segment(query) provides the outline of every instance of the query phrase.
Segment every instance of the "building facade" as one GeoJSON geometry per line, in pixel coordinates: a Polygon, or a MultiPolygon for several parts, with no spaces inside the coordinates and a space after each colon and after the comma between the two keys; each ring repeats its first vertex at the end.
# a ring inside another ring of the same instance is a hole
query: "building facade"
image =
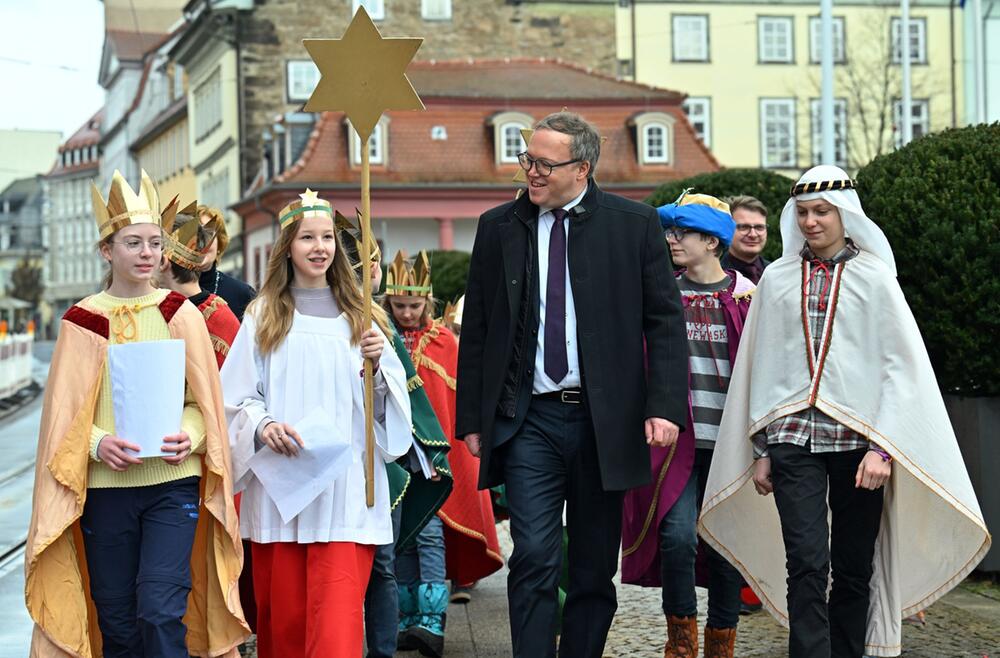
{"type": "Polygon", "coordinates": [[[62,139],[60,131],[47,131],[4,129],[0,131],[0,191],[4,190],[14,180],[48,172],[62,139]]]}
{"type": "MultiPolygon", "coordinates": [[[[99,255],[96,247],[99,237],[93,214],[91,184],[99,182],[100,172],[100,149],[102,112],[98,112],[82,126],[60,147],[58,159],[43,181],[47,201],[43,218],[45,250],[44,266],[45,298],[50,318],[43,318],[43,322],[52,318],[58,319],[76,301],[99,290],[107,266],[99,255]]],[[[102,197],[107,195],[107,189],[101,189],[102,197]]],[[[51,323],[54,330],[58,323],[51,323]]]]}
{"type": "MultiPolygon", "coordinates": [[[[666,0],[621,0],[616,10],[617,53],[622,67],[642,82],[682,89],[689,94],[685,102],[688,115],[705,142],[725,167],[769,167],[792,174],[819,162],[821,149],[820,100],[820,28],[819,3],[802,3],[795,0],[700,0],[693,2],[666,0]]],[[[899,145],[901,111],[900,3],[888,0],[836,0],[833,15],[835,78],[835,147],[837,164],[853,170],[899,145]]],[[[963,72],[958,58],[963,48],[960,10],[950,0],[912,0],[910,25],[913,137],[964,123],[963,72]]]]}
{"type": "MultiPolygon", "coordinates": [[[[518,186],[512,180],[520,168],[516,155],[526,148],[522,135],[539,119],[566,106],[594,123],[605,138],[595,177],[604,190],[642,200],[662,182],[718,170],[718,162],[697,138],[682,109],[683,93],[619,80],[556,60],[513,59],[414,62],[406,72],[427,109],[421,112],[389,112],[383,115],[370,140],[373,232],[387,255],[399,250],[440,249],[471,250],[480,213],[513,199],[518,186]]],[[[259,288],[277,229],[277,212],[307,187],[318,191],[345,215],[352,216],[360,204],[361,144],[343,113],[329,111],[317,116],[293,114],[268,129],[266,168],[260,180],[234,208],[244,219],[247,282],[259,288]]]]}

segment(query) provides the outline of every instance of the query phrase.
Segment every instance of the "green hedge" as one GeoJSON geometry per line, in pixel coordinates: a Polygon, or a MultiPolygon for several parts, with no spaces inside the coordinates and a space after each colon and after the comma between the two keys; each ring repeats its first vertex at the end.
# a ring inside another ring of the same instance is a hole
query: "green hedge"
{"type": "Polygon", "coordinates": [[[436,250],[428,252],[430,259],[434,296],[439,302],[438,315],[442,312],[446,302],[456,302],[460,296],[464,294],[471,256],[468,252],[456,251],[443,251],[436,250]]]}
{"type": "Polygon", "coordinates": [[[1000,123],[945,131],[916,140],[901,150],[878,157],[858,172],[859,191],[865,211],[883,228],[893,248],[898,271],[898,279],[922,333],[942,390],[968,396],[994,396],[1000,394],[1000,123]]]}
{"type": "Polygon", "coordinates": [[[781,245],[779,225],[780,213],[789,196],[790,191],[795,181],[787,177],[768,170],[756,169],[729,169],[713,173],[702,174],[688,178],[663,184],[646,199],[646,203],[657,207],[674,202],[684,189],[693,188],[694,192],[708,194],[721,198],[730,196],[749,195],[758,198],[768,209],[768,241],[763,253],[765,258],[774,259],[781,255],[781,245]]]}

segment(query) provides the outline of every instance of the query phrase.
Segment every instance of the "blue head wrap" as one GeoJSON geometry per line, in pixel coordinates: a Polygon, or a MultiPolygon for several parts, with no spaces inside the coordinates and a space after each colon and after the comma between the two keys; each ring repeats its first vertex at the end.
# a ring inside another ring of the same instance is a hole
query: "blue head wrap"
{"type": "Polygon", "coordinates": [[[735,224],[727,204],[711,196],[700,194],[687,194],[686,190],[676,202],[659,207],[657,210],[662,228],[677,227],[691,229],[717,238],[727,247],[731,244],[735,230],[735,224]]]}

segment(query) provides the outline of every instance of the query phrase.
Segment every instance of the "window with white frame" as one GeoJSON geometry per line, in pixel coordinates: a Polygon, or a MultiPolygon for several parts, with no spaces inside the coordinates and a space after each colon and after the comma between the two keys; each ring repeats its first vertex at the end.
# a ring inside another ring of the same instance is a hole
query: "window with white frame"
{"type": "Polygon", "coordinates": [[[761,167],[793,167],[797,166],[796,147],[796,101],[792,97],[783,99],[760,99],[760,121],[761,167]]]}
{"type": "MultiPolygon", "coordinates": [[[[374,128],[368,141],[369,153],[369,163],[372,165],[382,165],[386,164],[386,151],[387,147],[386,132],[386,125],[383,119],[374,128]]],[[[349,130],[352,137],[352,164],[356,166],[361,166],[362,149],[360,138],[357,132],[351,126],[349,130]]]]}
{"type": "Polygon", "coordinates": [[[528,127],[520,122],[506,122],[501,125],[499,129],[501,150],[499,156],[500,162],[504,164],[516,164],[518,161],[518,154],[527,148],[522,137],[521,130],[528,127]]]}
{"type": "Polygon", "coordinates": [[[372,20],[383,20],[385,17],[385,9],[384,0],[353,0],[352,15],[357,13],[358,9],[363,6],[372,20]]]}
{"type": "Polygon", "coordinates": [[[760,16],[758,20],[758,58],[760,63],[794,63],[794,27],[792,17],[772,17],[760,16]]]}
{"type": "MultiPolygon", "coordinates": [[[[914,99],[911,106],[912,138],[916,139],[930,133],[929,100],[925,99],[914,99]]],[[[902,101],[897,99],[893,104],[893,122],[894,144],[897,149],[902,146],[902,101]]]]}
{"type": "Polygon", "coordinates": [[[634,122],[636,133],[637,159],[640,165],[669,164],[674,163],[674,125],[676,120],[672,115],[661,112],[644,112],[635,117],[634,122]]]}
{"type": "Polygon", "coordinates": [[[451,0],[421,0],[421,15],[424,20],[450,20],[452,17],[452,4],[451,0]]]}
{"type": "MultiPolygon", "coordinates": [[[[927,64],[927,41],[926,37],[927,23],[925,18],[911,18],[909,27],[910,49],[910,58],[912,63],[927,64]]],[[[901,18],[892,18],[890,32],[892,51],[892,63],[902,63],[902,45],[900,40],[901,18]]]]}
{"type": "Polygon", "coordinates": [[[683,108],[697,136],[707,147],[711,147],[711,99],[708,97],[688,97],[683,104],[683,108]]]}
{"type": "Polygon", "coordinates": [[[195,137],[196,141],[203,139],[222,124],[222,106],[221,73],[220,68],[216,68],[195,90],[194,95],[195,123],[195,137]]]}
{"type": "Polygon", "coordinates": [[[813,165],[826,164],[834,164],[845,169],[847,165],[847,100],[842,98],[836,98],[834,102],[834,153],[835,163],[823,163],[822,143],[823,139],[822,114],[822,104],[820,99],[811,99],[810,104],[811,126],[811,148],[813,165]]]}
{"type": "MultiPolygon", "coordinates": [[[[833,52],[833,63],[842,63],[846,62],[845,37],[845,17],[833,17],[832,22],[833,52]]],[[[810,62],[814,64],[821,64],[822,52],[822,23],[820,17],[810,17],[809,21],[810,33],[810,62]]]]}
{"type": "Polygon", "coordinates": [[[694,15],[674,14],[672,18],[672,32],[673,60],[677,62],[707,62],[709,58],[709,15],[694,15]]]}
{"type": "Polygon", "coordinates": [[[288,60],[286,64],[286,93],[289,101],[307,101],[318,83],[320,78],[319,70],[312,60],[288,60]]]}

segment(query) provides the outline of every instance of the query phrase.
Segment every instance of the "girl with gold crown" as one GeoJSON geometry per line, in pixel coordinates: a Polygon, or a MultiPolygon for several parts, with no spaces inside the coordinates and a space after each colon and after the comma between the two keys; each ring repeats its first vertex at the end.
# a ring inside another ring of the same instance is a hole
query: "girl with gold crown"
{"type": "MultiPolygon", "coordinates": [[[[446,578],[456,585],[470,585],[502,567],[489,491],[477,491],[478,460],[464,448],[449,453],[454,482],[452,493],[438,512],[438,518],[425,525],[415,544],[397,555],[396,574],[399,586],[400,630],[399,649],[419,649],[425,656],[440,656],[443,652],[446,613],[449,597],[446,578]]],[[[455,410],[455,385],[458,345],[454,334],[440,322],[434,322],[430,265],[426,252],[420,251],[413,266],[400,251],[387,269],[384,304],[400,332],[439,422],[449,440],[454,438],[455,410]]]]}
{"type": "MultiPolygon", "coordinates": [[[[180,294],[154,288],[150,281],[161,261],[164,244],[157,192],[144,171],[138,195],[116,170],[107,202],[94,187],[93,201],[100,237],[99,251],[110,267],[106,289],[77,303],[65,313],[50,368],[40,430],[33,509],[26,552],[26,604],[35,623],[31,656],[158,656],[171,657],[236,655],[236,647],[248,634],[236,589],[243,556],[234,506],[220,386],[211,343],[201,313],[180,294]],[[163,437],[162,456],[138,458],[139,445],[116,432],[116,409],[128,404],[130,391],[113,388],[108,354],[118,344],[182,339],[186,359],[183,412],[177,433],[163,437]]],[[[177,211],[173,203],[163,213],[177,211]]]]}
{"type": "Polygon", "coordinates": [[[376,547],[393,541],[386,463],[406,454],[412,444],[410,412],[404,369],[392,349],[384,349],[389,328],[382,308],[372,308],[377,327],[364,331],[363,315],[365,300],[337,234],[332,206],[309,189],[279,213],[281,230],[271,253],[263,289],[248,309],[221,374],[238,488],[244,490],[241,508],[241,533],[252,542],[259,658],[312,657],[361,657],[364,598],[376,547]],[[332,473],[303,474],[300,481],[277,483],[296,493],[297,507],[261,481],[261,463],[271,464],[271,469],[306,469],[312,442],[318,438],[347,450],[347,463],[332,473]],[[367,507],[365,492],[365,416],[362,371],[364,358],[375,362],[374,408],[376,443],[374,506],[367,507]],[[274,455],[291,463],[275,465],[274,455]]]}

